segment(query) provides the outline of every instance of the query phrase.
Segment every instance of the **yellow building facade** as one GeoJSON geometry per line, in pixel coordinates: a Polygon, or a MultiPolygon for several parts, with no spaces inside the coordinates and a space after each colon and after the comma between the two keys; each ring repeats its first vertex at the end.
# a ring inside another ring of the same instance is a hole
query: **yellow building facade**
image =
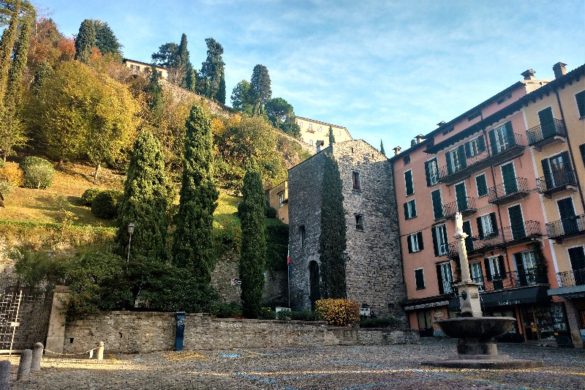
{"type": "Polygon", "coordinates": [[[288,209],[288,181],[284,181],[278,185],[266,191],[266,195],[270,206],[275,209],[277,213],[276,217],[282,222],[286,224],[290,223],[289,222],[288,209]]]}
{"type": "Polygon", "coordinates": [[[352,140],[352,137],[347,128],[345,127],[317,120],[296,116],[295,121],[300,129],[300,137],[303,142],[313,147],[314,153],[329,146],[329,128],[331,127],[336,142],[342,142],[352,140]]]}

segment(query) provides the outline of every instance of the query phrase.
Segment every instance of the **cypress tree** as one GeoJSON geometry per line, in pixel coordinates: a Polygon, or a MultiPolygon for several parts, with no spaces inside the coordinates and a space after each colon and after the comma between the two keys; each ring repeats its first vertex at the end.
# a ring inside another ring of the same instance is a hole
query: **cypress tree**
{"type": "Polygon", "coordinates": [[[114,33],[110,27],[107,23],[97,20],[95,22],[94,20],[96,36],[95,41],[95,46],[99,49],[102,54],[113,54],[121,57],[121,47],[122,47],[114,33]]]}
{"type": "Polygon", "coordinates": [[[160,144],[150,131],[143,131],[138,137],[134,144],[124,187],[124,195],[119,207],[118,229],[116,240],[120,254],[125,257],[128,255],[128,248],[129,240],[128,225],[133,222],[135,227],[132,237],[128,270],[128,278],[135,301],[140,290],[148,290],[149,281],[152,273],[156,273],[167,258],[167,212],[172,197],[165,171],[164,155],[160,144]]]}
{"type": "Polygon", "coordinates": [[[343,207],[342,182],[339,173],[337,164],[331,155],[324,154],[325,159],[323,170],[321,213],[321,232],[319,240],[319,251],[321,264],[322,294],[324,298],[346,298],[346,276],[345,272],[346,252],[346,225],[343,207]]]}
{"type": "Polygon", "coordinates": [[[250,96],[253,106],[253,115],[259,115],[263,113],[265,104],[271,97],[272,92],[271,89],[271,82],[268,70],[264,65],[259,64],[254,67],[250,85],[250,96]]]}
{"type": "Polygon", "coordinates": [[[226,97],[226,90],[225,77],[223,73],[223,71],[221,77],[220,81],[219,88],[215,97],[215,100],[223,105],[225,105],[226,97]]]}
{"type": "Polygon", "coordinates": [[[333,145],[335,143],[335,139],[333,131],[331,126],[329,126],[329,145],[333,145]]]}
{"type": "Polygon", "coordinates": [[[381,139],[380,146],[380,153],[384,155],[385,157],[386,155],[384,147],[383,142],[381,139]]]}
{"type": "Polygon", "coordinates": [[[10,20],[7,28],[4,29],[0,42],[0,110],[3,106],[9,77],[9,71],[11,67],[13,52],[18,33],[19,15],[21,8],[21,0],[15,0],[10,13],[10,20]]]}
{"type": "Polygon", "coordinates": [[[3,106],[0,112],[0,149],[3,153],[3,158],[5,162],[7,156],[13,153],[14,148],[25,144],[26,140],[24,125],[20,119],[19,113],[22,107],[23,89],[23,83],[22,81],[27,61],[32,25],[35,19],[35,13],[32,7],[24,17],[21,24],[20,33],[18,40],[15,44],[13,59],[9,69],[6,93],[3,106]]]}
{"type": "Polygon", "coordinates": [[[176,222],[173,250],[173,260],[177,266],[187,268],[199,282],[203,290],[209,286],[214,259],[212,232],[213,213],[217,205],[218,194],[212,179],[212,138],[210,120],[199,106],[193,106],[186,124],[186,133],[183,170],[179,209],[176,222]]]}
{"type": "Polygon", "coordinates": [[[92,51],[92,50],[96,43],[96,26],[94,21],[86,19],[81,23],[78,34],[75,40],[75,59],[85,63],[89,61],[92,51]]]}
{"type": "Polygon", "coordinates": [[[201,79],[204,80],[205,88],[204,95],[210,98],[221,102],[220,98],[222,98],[221,94],[223,93],[223,103],[221,104],[225,104],[225,84],[223,88],[223,92],[221,90],[221,81],[224,76],[224,68],[225,64],[223,61],[222,57],[224,50],[221,44],[212,38],[205,39],[207,47],[207,58],[202,64],[200,75],[201,79]]]}
{"type": "Polygon", "coordinates": [[[239,266],[239,271],[241,282],[241,295],[244,317],[255,318],[260,314],[262,293],[264,285],[264,278],[263,274],[266,258],[266,239],[264,221],[264,211],[265,203],[260,172],[248,170],[245,175],[243,186],[243,200],[239,208],[242,232],[241,255],[239,266]]]}

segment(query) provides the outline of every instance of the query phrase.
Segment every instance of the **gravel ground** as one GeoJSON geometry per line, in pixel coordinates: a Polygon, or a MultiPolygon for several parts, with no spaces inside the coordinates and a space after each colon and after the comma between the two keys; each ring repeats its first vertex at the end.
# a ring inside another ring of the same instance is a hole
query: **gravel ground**
{"type": "MultiPolygon", "coordinates": [[[[499,344],[499,351],[515,358],[543,360],[544,368],[513,370],[446,369],[421,367],[420,361],[446,358],[454,355],[455,345],[453,340],[423,339],[420,345],[374,346],[346,346],[301,348],[238,350],[208,350],[179,352],[161,352],[149,354],[110,356],[103,361],[68,359],[44,359],[42,371],[14,384],[15,389],[235,389],[402,389],[561,389],[565,390],[585,389],[585,350],[538,347],[516,344],[499,344]]],[[[13,379],[16,375],[16,367],[13,367],[13,379]]]]}

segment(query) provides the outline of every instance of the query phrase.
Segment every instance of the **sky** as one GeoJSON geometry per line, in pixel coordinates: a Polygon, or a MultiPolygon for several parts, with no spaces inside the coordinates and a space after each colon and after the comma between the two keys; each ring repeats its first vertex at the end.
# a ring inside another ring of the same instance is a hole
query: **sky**
{"type": "Polygon", "coordinates": [[[124,57],[148,62],[159,46],[167,42],[179,42],[182,32],[187,35],[191,61],[198,70],[206,56],[205,38],[212,37],[223,45],[228,100],[235,85],[242,79],[249,80],[254,66],[261,63],[269,69],[274,97],[282,97],[294,106],[297,115],[346,126],[356,139],[363,139],[378,148],[382,139],[387,153],[394,146],[408,147],[416,134],[432,132],[438,122],[452,119],[521,79],[520,73],[532,67],[539,79],[554,79],[552,65],[562,60],[570,70],[585,63],[585,0],[485,0],[245,0],[115,0],[32,0],[40,16],[51,17],[66,36],[75,35],[83,19],[98,19],[108,23],[122,44],[124,57]]]}

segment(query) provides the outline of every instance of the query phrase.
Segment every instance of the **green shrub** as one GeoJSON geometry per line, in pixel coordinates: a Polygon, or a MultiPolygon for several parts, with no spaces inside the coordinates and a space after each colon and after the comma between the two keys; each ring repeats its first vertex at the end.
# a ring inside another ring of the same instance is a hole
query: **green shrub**
{"type": "Polygon", "coordinates": [[[85,206],[91,207],[93,201],[100,192],[102,190],[95,188],[89,188],[83,193],[81,197],[82,203],[85,206]]]}
{"type": "Polygon", "coordinates": [[[97,194],[92,203],[91,210],[92,214],[99,218],[108,219],[112,219],[118,216],[118,206],[120,201],[122,197],[122,193],[118,191],[109,190],[107,191],[103,191],[97,194]]]}
{"type": "Polygon", "coordinates": [[[269,307],[262,307],[259,312],[258,314],[258,318],[261,319],[270,320],[274,320],[276,317],[276,315],[274,311],[269,307]]]}
{"type": "Polygon", "coordinates": [[[44,189],[49,187],[51,185],[54,173],[54,169],[52,163],[42,158],[31,156],[32,157],[27,157],[20,163],[21,167],[24,172],[24,186],[28,188],[44,189]]]}
{"type": "Polygon", "coordinates": [[[317,313],[309,310],[303,311],[281,311],[276,315],[277,319],[282,320],[310,321],[320,321],[321,319],[317,313]]]}
{"type": "Polygon", "coordinates": [[[218,303],[212,306],[211,310],[211,314],[219,318],[234,318],[242,316],[242,310],[241,306],[237,304],[232,302],[233,303],[218,303]]]}
{"type": "Polygon", "coordinates": [[[316,301],[316,310],[319,314],[329,325],[340,326],[347,326],[355,324],[359,322],[359,304],[354,301],[346,299],[324,299],[316,301]]]}
{"type": "Polygon", "coordinates": [[[265,216],[268,218],[276,218],[277,214],[277,210],[273,207],[269,207],[271,206],[265,208],[265,216]]]}
{"type": "Polygon", "coordinates": [[[394,327],[399,325],[399,321],[393,317],[383,317],[379,318],[364,318],[360,320],[360,327],[365,328],[379,328],[394,327]]]}
{"type": "Polygon", "coordinates": [[[0,194],[5,195],[9,193],[12,189],[12,188],[11,184],[7,181],[0,179],[0,194]]]}

